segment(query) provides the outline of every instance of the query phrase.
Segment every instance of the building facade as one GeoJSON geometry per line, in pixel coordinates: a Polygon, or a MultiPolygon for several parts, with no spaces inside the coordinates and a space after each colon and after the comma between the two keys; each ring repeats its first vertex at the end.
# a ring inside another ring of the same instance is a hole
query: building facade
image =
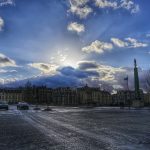
{"type": "Polygon", "coordinates": [[[77,93],[78,92],[74,89],[72,89],[68,87],[69,88],[58,88],[53,90],[52,93],[52,104],[54,105],[58,105],[73,106],[77,106],[79,103],[77,93]]]}
{"type": "MultiPolygon", "coordinates": [[[[60,106],[80,106],[84,105],[101,106],[130,106],[135,99],[136,96],[134,91],[124,90],[119,91],[115,94],[111,95],[109,92],[101,90],[100,88],[96,88],[90,87],[86,86],[80,88],[74,89],[68,87],[62,88],[51,89],[44,86],[39,87],[31,86],[27,86],[23,88],[12,89],[10,88],[4,89],[0,89],[0,100],[2,101],[6,101],[9,103],[16,103],[22,101],[24,101],[33,104],[44,104],[60,106]]],[[[142,90],[140,90],[140,96],[143,101],[144,99],[144,105],[146,106],[150,106],[150,93],[144,94],[142,90]]]]}
{"type": "MultiPolygon", "coordinates": [[[[117,93],[112,95],[112,97],[113,105],[118,106],[131,106],[133,102],[136,98],[136,96],[135,91],[125,90],[119,90],[121,91],[117,91],[117,93]]],[[[139,90],[139,96],[140,96],[143,101],[144,99],[144,94],[142,90],[139,90]]]]}
{"type": "Polygon", "coordinates": [[[144,105],[146,106],[150,106],[150,93],[145,93],[144,96],[144,105]]]}
{"type": "Polygon", "coordinates": [[[24,101],[33,104],[47,104],[51,105],[68,106],[88,105],[103,106],[108,106],[112,104],[112,98],[110,93],[106,91],[102,91],[98,88],[95,88],[89,87],[86,85],[85,87],[74,89],[68,87],[62,88],[51,89],[44,86],[39,87],[31,86],[27,86],[23,88],[17,89],[1,89],[0,92],[0,100],[4,100],[10,103],[16,103],[20,101],[24,101]]]}
{"type": "Polygon", "coordinates": [[[100,88],[93,88],[89,87],[86,85],[85,87],[79,88],[77,90],[79,102],[80,105],[88,105],[103,106],[107,106],[112,104],[112,98],[110,93],[106,91],[101,91],[100,88]]]}
{"type": "Polygon", "coordinates": [[[0,100],[2,101],[6,101],[10,103],[16,103],[20,101],[23,101],[23,98],[22,89],[12,89],[8,88],[10,89],[0,89],[0,100]]]}

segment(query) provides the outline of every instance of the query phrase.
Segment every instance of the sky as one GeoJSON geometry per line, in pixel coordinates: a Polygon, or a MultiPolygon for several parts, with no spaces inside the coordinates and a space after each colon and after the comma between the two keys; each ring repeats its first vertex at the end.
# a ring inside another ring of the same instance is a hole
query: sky
{"type": "Polygon", "coordinates": [[[0,0],[0,86],[8,84],[19,86],[23,85],[28,80],[37,85],[46,85],[50,87],[70,86],[75,87],[81,86],[87,84],[90,86],[95,86],[113,91],[125,88],[125,83],[124,79],[128,74],[130,83],[129,85],[132,90],[133,86],[133,61],[135,57],[138,63],[141,89],[144,88],[146,84],[144,78],[150,67],[150,8],[149,10],[150,1],[146,0],[65,0],[0,0]]]}

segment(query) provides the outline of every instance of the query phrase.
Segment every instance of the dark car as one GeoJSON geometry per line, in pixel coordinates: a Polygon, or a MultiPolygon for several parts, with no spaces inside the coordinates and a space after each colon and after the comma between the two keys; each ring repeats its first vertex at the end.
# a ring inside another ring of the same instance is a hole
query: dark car
{"type": "Polygon", "coordinates": [[[4,101],[0,101],[0,109],[8,110],[9,108],[8,103],[4,101]]]}
{"type": "Polygon", "coordinates": [[[28,110],[29,108],[29,104],[25,102],[19,102],[17,105],[17,109],[20,110],[28,110]]]}

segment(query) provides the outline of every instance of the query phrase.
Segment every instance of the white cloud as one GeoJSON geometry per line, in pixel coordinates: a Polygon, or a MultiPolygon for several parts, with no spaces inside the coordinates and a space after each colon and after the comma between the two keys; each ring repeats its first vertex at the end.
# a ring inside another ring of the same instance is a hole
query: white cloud
{"type": "Polygon", "coordinates": [[[0,67],[5,67],[12,66],[16,66],[16,65],[15,61],[11,59],[3,54],[0,53],[0,67]]]}
{"type": "Polygon", "coordinates": [[[93,42],[88,46],[82,48],[82,51],[88,53],[95,52],[96,53],[100,53],[100,54],[106,51],[111,51],[109,50],[113,49],[113,45],[110,43],[102,42],[97,40],[93,42]]]}
{"type": "Polygon", "coordinates": [[[82,6],[86,4],[88,4],[86,3],[90,1],[88,0],[70,0],[70,4],[76,6],[82,6]]]}
{"type": "Polygon", "coordinates": [[[118,2],[114,0],[115,1],[105,0],[95,0],[95,5],[100,8],[107,8],[120,9],[122,8],[127,10],[131,12],[132,13],[137,13],[140,9],[139,10],[139,5],[134,3],[133,0],[124,0],[118,1],[118,2]]]}
{"type": "Polygon", "coordinates": [[[140,42],[135,39],[129,37],[129,38],[124,39],[128,41],[130,45],[129,44],[129,48],[134,48],[147,47],[148,45],[148,44],[140,42]]]}
{"type": "Polygon", "coordinates": [[[4,21],[0,16],[0,31],[2,31],[4,25],[4,21]]]}
{"type": "Polygon", "coordinates": [[[139,10],[139,5],[134,3],[133,0],[122,0],[120,6],[120,8],[124,8],[128,10],[132,13],[137,13],[140,9],[139,10]]]}
{"type": "Polygon", "coordinates": [[[139,48],[146,47],[149,45],[147,43],[143,43],[138,41],[139,40],[133,39],[135,38],[128,37],[128,38],[123,39],[125,40],[121,40],[117,38],[111,38],[112,43],[116,46],[122,48],[139,48]]]}
{"type": "Polygon", "coordinates": [[[14,70],[10,70],[0,69],[0,73],[16,73],[18,71],[14,70]]]}
{"type": "Polygon", "coordinates": [[[85,28],[83,24],[80,24],[76,22],[73,22],[69,24],[67,28],[69,32],[70,31],[75,32],[79,34],[85,31],[85,28]]]}
{"type": "Polygon", "coordinates": [[[95,0],[95,5],[99,7],[99,8],[103,8],[110,7],[115,9],[118,8],[117,4],[118,6],[117,2],[113,2],[106,0],[95,0]]]}
{"type": "Polygon", "coordinates": [[[120,67],[121,68],[117,67],[119,68],[115,67],[114,67],[106,65],[99,65],[99,71],[101,74],[101,79],[99,80],[107,82],[110,81],[108,82],[112,81],[110,82],[116,82],[117,78],[116,80],[116,75],[121,73],[125,73],[126,71],[126,70],[120,67]]]}
{"type": "Polygon", "coordinates": [[[59,67],[53,64],[45,63],[31,63],[27,65],[29,65],[29,66],[39,70],[43,73],[46,74],[51,74],[52,75],[56,73],[56,69],[59,67]]]}
{"type": "Polygon", "coordinates": [[[128,43],[117,38],[111,38],[111,40],[115,46],[123,48],[121,47],[127,47],[128,45],[128,43]]]}
{"type": "Polygon", "coordinates": [[[0,6],[10,5],[14,5],[14,0],[0,0],[0,6]]]}
{"type": "MultiPolygon", "coordinates": [[[[118,0],[120,1],[116,0],[92,0],[93,3],[94,2],[96,6],[102,9],[107,8],[111,8],[115,10],[119,9],[123,9],[128,10],[130,13],[134,14],[132,13],[137,13],[140,9],[138,4],[137,4],[132,0],[118,0]]],[[[69,0],[70,7],[68,11],[68,12],[72,12],[71,13],[76,15],[80,17],[80,19],[84,19],[87,18],[88,15],[93,12],[93,9],[89,6],[89,2],[91,2],[90,0],[69,0]]]]}
{"type": "Polygon", "coordinates": [[[110,43],[104,42],[97,40],[93,42],[89,45],[82,48],[82,51],[88,53],[89,53],[93,52],[98,53],[100,54],[106,52],[104,51],[109,51],[113,49],[114,47],[113,45],[117,46],[115,47],[124,48],[139,48],[146,47],[149,45],[146,43],[140,42],[137,40],[133,38],[128,37],[128,38],[123,39],[125,40],[121,40],[118,38],[111,38],[111,42],[113,43],[110,43]]]}
{"type": "Polygon", "coordinates": [[[92,9],[90,7],[86,6],[85,6],[81,8],[82,7],[71,6],[70,11],[71,12],[74,14],[75,14],[81,18],[82,19],[86,18],[92,11],[92,9]]]}
{"type": "Polygon", "coordinates": [[[84,19],[93,11],[92,8],[91,8],[87,5],[85,4],[89,1],[87,0],[70,0],[70,7],[69,12],[70,12],[78,16],[82,19],[84,19]]]}

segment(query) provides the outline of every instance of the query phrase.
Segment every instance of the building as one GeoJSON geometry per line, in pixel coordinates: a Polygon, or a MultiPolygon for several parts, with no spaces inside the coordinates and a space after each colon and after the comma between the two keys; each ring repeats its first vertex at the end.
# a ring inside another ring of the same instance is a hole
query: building
{"type": "Polygon", "coordinates": [[[100,90],[100,88],[88,87],[87,85],[83,87],[75,89],[67,87],[61,88],[51,89],[44,86],[38,87],[32,86],[28,83],[24,88],[12,89],[1,89],[0,94],[1,101],[2,100],[4,100],[10,103],[16,103],[20,101],[25,101],[32,104],[46,104],[50,105],[67,106],[89,105],[100,106],[107,106],[112,105],[112,98],[110,93],[109,92],[100,90]]]}
{"type": "Polygon", "coordinates": [[[128,77],[126,78],[127,84],[127,89],[129,90],[123,90],[117,91],[117,94],[112,95],[113,103],[113,105],[120,106],[127,106],[140,107],[144,106],[144,94],[142,90],[140,88],[139,82],[138,69],[136,59],[134,59],[134,87],[135,87],[134,91],[130,91],[128,87],[128,77]]]}
{"type": "Polygon", "coordinates": [[[78,92],[74,89],[72,89],[68,87],[64,88],[58,88],[53,90],[52,93],[52,103],[53,105],[57,105],[72,106],[77,106],[79,103],[77,93],[78,92]]]}
{"type": "Polygon", "coordinates": [[[142,95],[140,91],[139,78],[138,73],[138,69],[136,59],[134,59],[134,80],[135,92],[134,90],[135,94],[135,98],[132,102],[132,106],[135,107],[143,107],[144,105],[144,100],[142,96],[141,98],[142,95]]]}
{"type": "MultiPolygon", "coordinates": [[[[118,106],[131,106],[133,102],[136,98],[135,91],[125,90],[119,90],[121,91],[117,91],[117,93],[112,95],[113,103],[113,105],[118,106]]],[[[143,98],[144,100],[144,94],[142,90],[139,90],[139,94],[142,100],[143,98]]]]}
{"type": "Polygon", "coordinates": [[[145,93],[144,96],[144,106],[150,106],[150,93],[145,93]]]}
{"type": "Polygon", "coordinates": [[[0,100],[3,101],[7,101],[9,103],[13,103],[11,104],[16,103],[20,101],[23,101],[23,98],[22,89],[18,88],[19,89],[4,88],[6,89],[0,89],[0,100]]]}
{"type": "Polygon", "coordinates": [[[97,88],[89,87],[86,85],[85,87],[79,88],[77,90],[79,102],[79,105],[88,105],[103,106],[107,106],[112,104],[112,100],[111,95],[109,92],[105,91],[101,91],[100,88],[97,88]]]}

